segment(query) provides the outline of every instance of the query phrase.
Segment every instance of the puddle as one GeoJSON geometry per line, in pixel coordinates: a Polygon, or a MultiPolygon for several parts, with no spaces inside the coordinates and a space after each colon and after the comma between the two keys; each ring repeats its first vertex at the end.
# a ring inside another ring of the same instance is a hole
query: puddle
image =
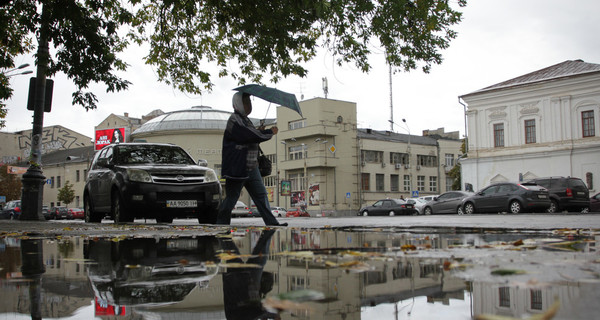
{"type": "Polygon", "coordinates": [[[431,230],[357,229],[318,230],[249,228],[213,235],[154,237],[112,237],[104,238],[77,236],[49,238],[23,234],[4,234],[0,240],[0,319],[114,319],[338,319],[495,319],[499,316],[518,319],[542,315],[562,319],[594,319],[600,310],[600,258],[596,245],[599,234],[593,231],[563,230],[541,233],[531,232],[431,230]]]}

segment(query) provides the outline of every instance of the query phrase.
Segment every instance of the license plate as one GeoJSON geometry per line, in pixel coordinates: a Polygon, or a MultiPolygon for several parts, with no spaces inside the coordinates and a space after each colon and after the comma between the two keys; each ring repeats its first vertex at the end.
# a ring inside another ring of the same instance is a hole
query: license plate
{"type": "Polygon", "coordinates": [[[197,201],[195,200],[167,200],[166,203],[166,207],[169,208],[183,208],[196,207],[197,205],[197,201]]]}
{"type": "Polygon", "coordinates": [[[545,195],[538,195],[538,198],[541,199],[545,199],[548,197],[545,195]]]}
{"type": "Polygon", "coordinates": [[[412,209],[413,207],[413,205],[406,205],[407,208],[412,209]]]}

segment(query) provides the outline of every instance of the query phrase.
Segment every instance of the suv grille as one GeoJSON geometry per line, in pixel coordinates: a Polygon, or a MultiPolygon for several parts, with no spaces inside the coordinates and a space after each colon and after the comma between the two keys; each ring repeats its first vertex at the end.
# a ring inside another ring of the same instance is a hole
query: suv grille
{"type": "Polygon", "coordinates": [[[196,184],[203,183],[205,180],[204,175],[194,174],[152,174],[152,179],[155,183],[166,184],[174,184],[179,185],[192,184],[196,184]]]}

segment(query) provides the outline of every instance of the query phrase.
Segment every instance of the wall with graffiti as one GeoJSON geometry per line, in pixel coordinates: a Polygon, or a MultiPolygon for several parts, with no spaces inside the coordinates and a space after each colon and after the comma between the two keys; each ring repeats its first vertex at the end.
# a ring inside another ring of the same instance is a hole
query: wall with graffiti
{"type": "MultiPolygon", "coordinates": [[[[43,128],[42,137],[42,154],[55,151],[94,145],[91,138],[61,126],[51,126],[43,128]]],[[[28,158],[31,151],[31,136],[32,130],[26,130],[12,133],[12,139],[5,138],[1,140],[4,145],[1,147],[2,153],[0,163],[13,163],[21,161],[28,158]]]]}

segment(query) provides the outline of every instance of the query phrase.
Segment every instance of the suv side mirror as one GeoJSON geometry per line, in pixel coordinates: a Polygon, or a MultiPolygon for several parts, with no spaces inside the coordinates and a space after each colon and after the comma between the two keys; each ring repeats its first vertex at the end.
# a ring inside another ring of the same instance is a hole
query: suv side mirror
{"type": "Polygon", "coordinates": [[[107,158],[101,158],[97,160],[97,165],[101,167],[109,168],[113,166],[112,165],[108,160],[107,158]]]}
{"type": "Polygon", "coordinates": [[[199,159],[198,162],[197,162],[199,166],[208,167],[208,161],[204,159],[199,159]]]}

